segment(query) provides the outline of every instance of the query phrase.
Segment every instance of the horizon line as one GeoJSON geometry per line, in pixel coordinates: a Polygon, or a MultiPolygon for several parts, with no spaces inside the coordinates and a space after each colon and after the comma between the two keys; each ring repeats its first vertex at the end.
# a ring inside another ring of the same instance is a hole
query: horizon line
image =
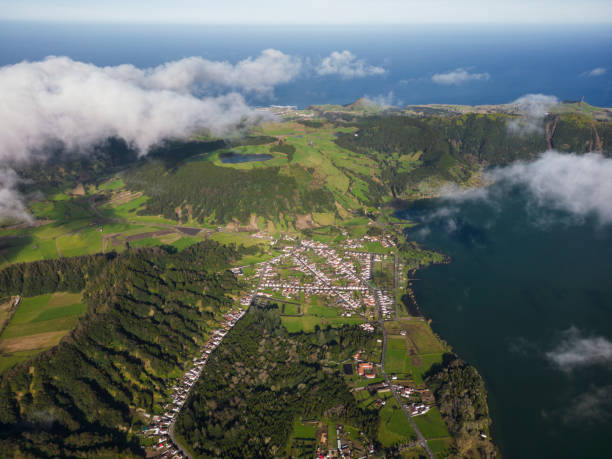
{"type": "Polygon", "coordinates": [[[585,27],[594,26],[612,26],[612,20],[597,22],[550,22],[540,21],[518,22],[492,21],[457,22],[387,22],[365,23],[356,22],[336,23],[284,22],[204,22],[188,21],[174,22],[152,21],[112,20],[66,20],[19,18],[0,18],[0,23],[39,23],[72,25],[87,24],[122,25],[146,25],[177,26],[181,25],[206,26],[252,26],[256,27],[287,26],[328,27],[340,27],[413,26],[489,26],[493,27],[506,26],[581,26],[585,27]]]}

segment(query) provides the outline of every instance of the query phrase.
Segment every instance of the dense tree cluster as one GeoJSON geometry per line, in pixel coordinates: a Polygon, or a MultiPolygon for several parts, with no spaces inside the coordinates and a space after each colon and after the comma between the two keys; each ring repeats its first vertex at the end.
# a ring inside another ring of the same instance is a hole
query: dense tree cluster
{"type": "Polygon", "coordinates": [[[296,150],[294,146],[293,145],[284,143],[282,141],[270,147],[270,152],[279,152],[287,155],[288,161],[290,163],[293,159],[294,154],[296,150]]]}
{"type": "Polygon", "coordinates": [[[277,220],[282,213],[291,215],[327,211],[333,208],[333,198],[330,192],[322,188],[312,188],[309,183],[298,184],[294,177],[289,174],[281,173],[279,168],[274,167],[239,170],[233,168],[216,166],[208,162],[190,162],[182,165],[174,170],[168,170],[162,163],[153,161],[147,163],[125,175],[125,182],[129,188],[142,191],[151,198],[147,201],[145,213],[163,216],[174,219],[180,216],[182,220],[187,220],[188,216],[201,220],[212,215],[217,223],[227,223],[235,219],[246,223],[253,214],[277,220]]]}
{"type": "Polygon", "coordinates": [[[4,373],[0,382],[0,447],[6,456],[65,457],[117,456],[126,457],[142,454],[134,435],[140,424],[139,409],[149,413],[159,411],[175,378],[180,376],[188,362],[204,344],[211,329],[216,327],[222,313],[233,305],[233,299],[227,296],[239,288],[237,278],[224,268],[240,255],[234,248],[221,246],[211,241],[204,241],[174,255],[156,247],[131,251],[106,261],[104,269],[95,277],[89,279],[84,295],[88,310],[75,329],[56,347],[4,373]]]}
{"type": "Polygon", "coordinates": [[[455,354],[446,354],[442,364],[433,366],[425,381],[428,387],[432,390],[439,405],[442,414],[450,431],[454,438],[455,452],[459,457],[464,457],[470,449],[478,449],[481,457],[493,457],[496,453],[493,445],[489,440],[485,441],[480,437],[481,433],[489,431],[491,421],[488,410],[486,390],[482,378],[474,367],[461,360],[455,354]]]}
{"type": "Polygon", "coordinates": [[[285,449],[295,419],[320,419],[323,415],[357,426],[370,438],[375,438],[378,421],[378,412],[360,408],[336,367],[328,368],[322,365],[325,359],[341,360],[367,345],[375,336],[364,332],[358,327],[331,328],[306,334],[288,334],[281,324],[278,309],[274,307],[266,309],[252,307],[248,314],[235,326],[209,360],[206,367],[206,377],[199,380],[178,419],[176,430],[198,454],[207,457],[276,457],[286,455],[285,449]]]}
{"type": "Polygon", "coordinates": [[[59,291],[79,292],[85,287],[87,280],[97,275],[103,270],[107,263],[114,258],[115,253],[103,255],[96,255],[67,258],[61,258],[54,260],[44,260],[27,263],[14,264],[0,270],[0,296],[16,295],[33,296],[59,291]]]}
{"type": "Polygon", "coordinates": [[[71,152],[61,148],[51,151],[43,163],[37,163],[35,168],[29,165],[14,166],[20,177],[28,179],[37,184],[35,190],[40,191],[40,187],[47,185],[64,187],[68,185],[73,186],[80,182],[88,181],[109,173],[137,160],[137,152],[128,146],[124,140],[117,138],[109,138],[92,148],[86,156],[80,152],[71,152]]]}

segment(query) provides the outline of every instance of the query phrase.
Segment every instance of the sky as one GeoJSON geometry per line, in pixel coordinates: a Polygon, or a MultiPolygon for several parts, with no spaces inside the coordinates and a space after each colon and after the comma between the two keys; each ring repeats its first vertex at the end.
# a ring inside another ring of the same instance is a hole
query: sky
{"type": "Polygon", "coordinates": [[[427,24],[439,23],[460,24],[479,23],[548,24],[571,23],[591,24],[612,22],[612,0],[384,0],[256,0],[137,0],[11,0],[0,0],[0,20],[36,21],[95,22],[224,24],[427,24]]]}

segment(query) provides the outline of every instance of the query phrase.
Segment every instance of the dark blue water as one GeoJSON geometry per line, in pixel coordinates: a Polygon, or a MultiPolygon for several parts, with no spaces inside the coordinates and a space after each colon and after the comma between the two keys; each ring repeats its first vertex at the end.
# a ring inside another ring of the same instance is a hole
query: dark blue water
{"type": "Polygon", "coordinates": [[[433,103],[482,104],[506,103],[528,93],[546,93],[573,100],[583,97],[593,105],[612,106],[612,28],[608,26],[427,26],[343,27],[249,27],[191,26],[30,24],[0,23],[0,66],[25,60],[37,60],[49,55],[66,55],[74,59],[104,65],[131,63],[140,67],[148,67],[189,56],[202,56],[209,59],[236,62],[249,56],[257,56],[263,49],[273,48],[309,59],[315,64],[333,51],[346,49],[373,65],[382,66],[388,70],[385,75],[345,80],[337,76],[319,76],[311,71],[294,81],[276,88],[274,99],[250,99],[253,104],[289,104],[301,106],[324,103],[349,103],[365,95],[373,97],[393,93],[393,102],[404,104],[433,103]],[[471,72],[491,74],[489,81],[475,81],[457,86],[441,86],[430,81],[433,74],[459,68],[469,68],[471,72]],[[608,68],[607,74],[597,77],[585,77],[580,74],[597,67],[608,68]]]}
{"type": "Polygon", "coordinates": [[[272,155],[264,154],[220,154],[219,157],[222,163],[229,163],[233,164],[238,163],[254,162],[261,161],[266,161],[272,159],[273,157],[272,155]]]}
{"type": "Polygon", "coordinates": [[[527,191],[505,189],[495,195],[494,205],[480,201],[452,202],[440,200],[420,203],[400,214],[422,223],[408,234],[427,247],[435,248],[451,256],[452,264],[431,267],[418,272],[415,293],[423,312],[433,319],[433,328],[451,344],[459,355],[476,366],[486,381],[494,423],[494,436],[507,458],[612,457],[612,349],[612,225],[603,226],[594,219],[578,220],[560,211],[534,207],[527,191]]]}

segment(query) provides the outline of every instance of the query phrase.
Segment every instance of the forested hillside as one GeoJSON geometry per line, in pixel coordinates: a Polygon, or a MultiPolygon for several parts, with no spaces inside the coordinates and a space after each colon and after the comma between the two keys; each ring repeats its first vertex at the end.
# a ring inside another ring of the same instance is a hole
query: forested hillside
{"type": "Polygon", "coordinates": [[[299,170],[282,171],[275,167],[253,169],[244,171],[226,167],[220,167],[208,162],[193,161],[169,171],[162,162],[152,162],[145,164],[125,176],[127,187],[144,192],[150,199],[146,205],[146,214],[160,215],[181,221],[186,221],[190,218],[201,221],[208,217],[219,223],[227,223],[235,219],[244,222],[248,221],[251,213],[278,220],[280,214],[305,214],[311,212],[326,211],[333,208],[333,197],[326,189],[303,180],[297,182],[295,175],[302,176],[307,172],[299,170]]]}
{"type": "Polygon", "coordinates": [[[371,440],[375,438],[378,425],[378,411],[360,408],[339,372],[339,367],[325,367],[325,360],[343,361],[357,350],[368,347],[368,340],[374,340],[377,336],[363,332],[358,326],[321,330],[314,333],[289,334],[281,324],[278,308],[274,306],[267,309],[252,307],[225,339],[222,346],[212,355],[206,367],[206,377],[199,380],[177,423],[176,430],[201,457],[285,457],[289,455],[286,449],[294,421],[326,417],[358,427],[371,440]]]}
{"type": "Polygon", "coordinates": [[[421,181],[436,179],[460,184],[468,179],[475,166],[505,165],[517,160],[527,160],[535,158],[537,154],[552,148],[564,152],[582,153],[600,150],[606,155],[612,154],[612,123],[594,121],[579,115],[549,116],[545,119],[525,126],[515,117],[499,114],[469,114],[449,117],[435,116],[422,117],[404,116],[380,116],[358,119],[354,122],[358,129],[355,134],[342,133],[337,136],[336,144],[349,150],[379,157],[384,180],[395,196],[399,196],[406,191],[417,187],[421,181]],[[403,167],[397,156],[417,153],[418,161],[411,170],[403,167]],[[517,128],[511,128],[510,122],[517,122],[517,128]]]}
{"type": "MultiPolygon", "coordinates": [[[[3,374],[0,383],[0,445],[4,456],[56,457],[129,456],[142,454],[134,434],[147,420],[143,413],[159,412],[173,380],[181,375],[184,367],[207,339],[207,332],[216,325],[218,317],[234,303],[228,295],[240,288],[235,276],[224,269],[240,255],[238,250],[207,241],[173,254],[158,248],[134,250],[107,260],[99,274],[88,278],[84,296],[89,309],[75,329],[58,346],[3,374]]],[[[97,256],[62,260],[62,266],[84,267],[96,265],[97,256]]],[[[8,272],[19,273],[40,272],[29,265],[4,270],[0,278],[8,272]]],[[[3,279],[4,290],[14,293],[27,284],[13,285],[3,279]]],[[[72,285],[57,282],[46,285],[46,292],[72,285]]]]}
{"type": "Polygon", "coordinates": [[[84,289],[88,280],[100,274],[110,260],[114,259],[117,254],[111,253],[106,255],[97,255],[68,258],[61,258],[54,260],[42,260],[34,262],[13,264],[0,271],[0,296],[16,295],[27,296],[32,296],[59,291],[78,292],[84,289]]]}
{"type": "Polygon", "coordinates": [[[491,421],[487,403],[487,396],[484,382],[474,367],[463,361],[453,354],[446,354],[443,364],[433,366],[426,380],[426,384],[433,392],[439,404],[440,410],[455,440],[455,454],[463,458],[470,449],[478,450],[480,455],[485,458],[495,457],[495,452],[492,444],[487,441],[482,441],[480,434],[489,430],[491,421]]]}

